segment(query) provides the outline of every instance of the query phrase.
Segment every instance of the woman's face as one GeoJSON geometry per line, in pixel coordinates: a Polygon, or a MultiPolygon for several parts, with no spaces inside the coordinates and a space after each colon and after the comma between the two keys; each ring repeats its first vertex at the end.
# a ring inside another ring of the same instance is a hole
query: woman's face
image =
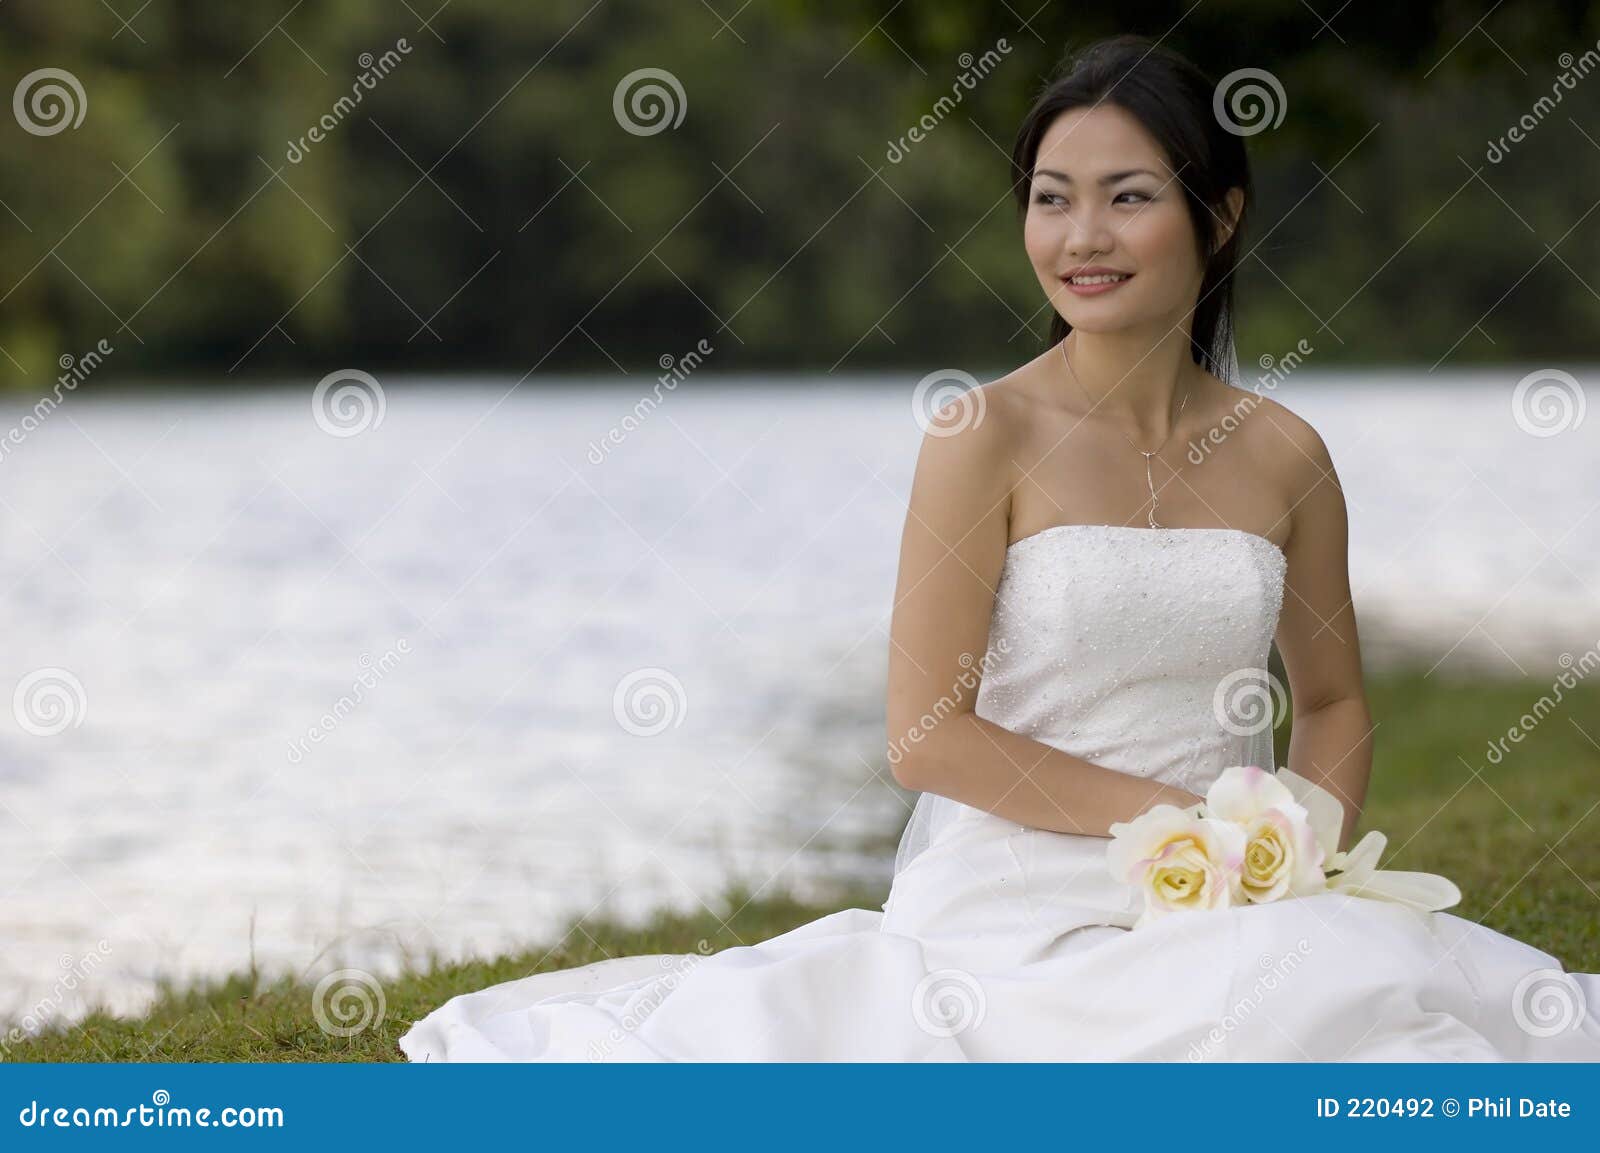
{"type": "Polygon", "coordinates": [[[1204,273],[1183,191],[1159,147],[1133,116],[1116,106],[1105,104],[1063,112],[1049,125],[1038,148],[1025,223],[1025,245],[1036,275],[1052,305],[1075,329],[1097,332],[1157,326],[1164,332],[1182,323],[1196,302],[1204,273]],[[1133,274],[1115,287],[1075,292],[1065,279],[1085,264],[1133,274]]]}

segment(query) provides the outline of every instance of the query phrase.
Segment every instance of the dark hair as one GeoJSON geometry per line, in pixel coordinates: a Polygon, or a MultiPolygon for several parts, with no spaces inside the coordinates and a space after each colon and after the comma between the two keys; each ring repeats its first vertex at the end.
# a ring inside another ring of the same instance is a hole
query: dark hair
{"type": "MultiPolygon", "coordinates": [[[[1022,122],[1012,152],[1012,179],[1020,216],[1026,217],[1039,144],[1052,122],[1064,111],[1106,103],[1120,107],[1137,119],[1163,149],[1184,193],[1205,271],[1191,326],[1191,356],[1204,368],[1222,377],[1232,332],[1234,273],[1254,192],[1243,137],[1223,126],[1212,106],[1217,85],[1190,61],[1142,36],[1127,34],[1096,41],[1071,57],[1059,76],[1048,84],[1022,122]],[[1219,249],[1214,245],[1214,222],[1224,214],[1226,192],[1235,186],[1244,189],[1244,207],[1232,236],[1219,249]]],[[[1058,344],[1071,330],[1071,325],[1055,312],[1048,344],[1058,344]]]]}

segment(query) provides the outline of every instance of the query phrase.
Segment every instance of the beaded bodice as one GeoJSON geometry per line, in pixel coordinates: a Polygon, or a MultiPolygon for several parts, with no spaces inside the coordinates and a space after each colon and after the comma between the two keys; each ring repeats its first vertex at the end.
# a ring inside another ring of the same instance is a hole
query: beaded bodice
{"type": "Polygon", "coordinates": [[[987,660],[975,708],[979,716],[1105,767],[1164,780],[1199,793],[1228,765],[1253,762],[1271,768],[1271,726],[1283,707],[1282,690],[1266,674],[1267,659],[1282,603],[1286,557],[1271,540],[1242,530],[1063,524],[1017,541],[1008,549],[996,593],[987,660]]]}

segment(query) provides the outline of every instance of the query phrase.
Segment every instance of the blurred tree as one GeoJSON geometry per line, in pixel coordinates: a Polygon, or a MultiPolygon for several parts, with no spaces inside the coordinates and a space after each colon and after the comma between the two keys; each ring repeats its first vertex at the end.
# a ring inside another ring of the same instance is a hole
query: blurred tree
{"type": "Polygon", "coordinates": [[[1598,23],[1589,4],[1425,5],[1313,9],[1269,0],[1034,6],[933,0],[868,6],[842,0],[677,4],[646,0],[559,0],[534,6],[460,0],[440,8],[370,0],[316,6],[283,0],[127,6],[79,0],[12,0],[0,7],[0,76],[20,103],[0,127],[0,382],[36,389],[61,358],[111,339],[116,377],[188,374],[210,387],[305,367],[643,372],[709,339],[714,369],[1016,363],[1037,349],[1049,318],[1024,257],[1007,184],[1011,134],[1038,88],[1069,49],[1118,30],[1160,36],[1219,78],[1240,67],[1267,68],[1285,90],[1284,122],[1250,139],[1258,174],[1257,247],[1242,271],[1242,356],[1280,352],[1305,337],[1331,362],[1409,359],[1425,364],[1587,353],[1597,317],[1596,222],[1585,199],[1600,169],[1591,80],[1578,79],[1551,110],[1536,110],[1564,70],[1593,67],[1598,23]],[[31,103],[52,83],[82,119],[59,129],[31,103]],[[1527,136],[1491,160],[1490,143],[1533,116],[1527,136]]]}

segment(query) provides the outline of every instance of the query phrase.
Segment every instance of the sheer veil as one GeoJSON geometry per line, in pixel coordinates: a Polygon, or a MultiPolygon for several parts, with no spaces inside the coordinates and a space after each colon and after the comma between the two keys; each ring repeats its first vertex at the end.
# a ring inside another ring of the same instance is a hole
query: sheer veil
{"type": "MultiPolygon", "coordinates": [[[[895,858],[894,872],[897,876],[960,812],[964,806],[952,799],[938,794],[924,792],[919,794],[899,842],[895,858]]],[[[1211,357],[1212,369],[1223,382],[1235,387],[1242,387],[1242,379],[1236,353],[1231,315],[1225,309],[1219,322],[1211,357]]],[[[1271,724],[1251,735],[1246,762],[1275,771],[1271,724]]]]}

